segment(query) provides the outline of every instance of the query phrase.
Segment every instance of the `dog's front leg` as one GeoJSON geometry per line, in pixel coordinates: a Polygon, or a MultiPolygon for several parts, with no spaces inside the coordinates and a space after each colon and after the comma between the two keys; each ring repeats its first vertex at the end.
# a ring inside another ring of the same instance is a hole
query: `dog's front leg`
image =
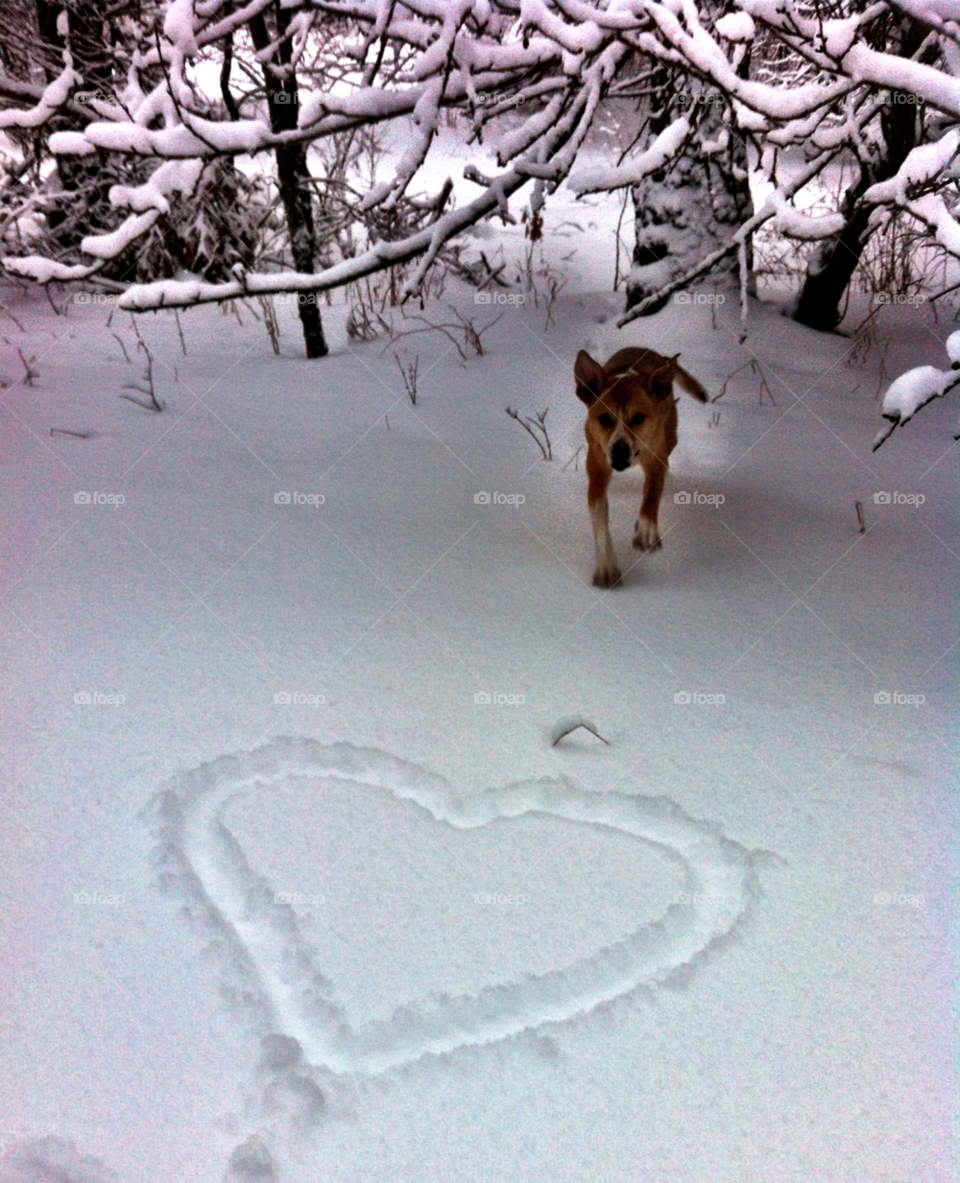
{"type": "Polygon", "coordinates": [[[588,503],[593,527],[596,564],[593,583],[597,587],[608,588],[617,584],[621,577],[609,530],[609,515],[607,491],[611,475],[611,470],[603,457],[598,455],[592,447],[588,451],[586,466],[588,478],[588,503]]]}
{"type": "Polygon", "coordinates": [[[641,460],[645,475],[643,498],[635,530],[633,545],[641,550],[650,551],[661,549],[662,543],[658,529],[658,513],[667,470],[667,462],[657,457],[651,456],[641,460]]]}

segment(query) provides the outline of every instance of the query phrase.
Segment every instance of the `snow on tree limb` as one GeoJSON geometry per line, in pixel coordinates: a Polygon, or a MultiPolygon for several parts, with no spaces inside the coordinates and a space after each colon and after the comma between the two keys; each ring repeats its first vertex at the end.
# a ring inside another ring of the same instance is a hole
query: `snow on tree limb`
{"type": "Polygon", "coordinates": [[[864,193],[865,200],[877,204],[896,204],[906,207],[911,191],[932,184],[951,165],[960,149],[960,131],[953,129],[936,142],[919,146],[911,151],[895,176],[888,180],[873,185],[864,193]]]}
{"type": "Polygon", "coordinates": [[[902,427],[923,407],[960,386],[960,330],[950,335],[946,343],[947,353],[952,363],[951,371],[942,371],[930,365],[913,368],[901,375],[892,382],[883,399],[882,416],[889,421],[889,426],[881,430],[873,442],[872,450],[876,451],[890,436],[897,427],[902,427]]]}
{"type": "Polygon", "coordinates": [[[614,168],[594,168],[585,170],[569,178],[567,182],[568,187],[579,195],[600,191],[607,191],[634,185],[646,176],[662,169],[679,151],[690,132],[690,125],[687,119],[681,116],[663,131],[645,151],[625,165],[614,168]]]}
{"type": "MultiPolygon", "coordinates": [[[[316,292],[334,289],[391,266],[406,262],[430,249],[435,243],[447,241],[498,208],[498,197],[490,188],[473,202],[444,215],[430,226],[402,240],[376,243],[369,251],[313,274],[285,271],[267,274],[240,274],[233,283],[211,284],[197,280],[181,281],[168,280],[130,286],[118,301],[120,307],[134,311],[141,311],[173,307],[184,307],[236,298],[246,295],[263,295],[287,292],[316,292]]],[[[527,178],[512,170],[498,180],[497,189],[508,196],[528,182],[527,178]]]]}
{"type": "Polygon", "coordinates": [[[813,217],[806,215],[794,208],[780,191],[775,190],[767,197],[767,202],[775,211],[773,220],[777,230],[785,236],[803,241],[815,241],[840,233],[847,220],[843,214],[837,213],[813,217]]]}
{"type": "Polygon", "coordinates": [[[26,110],[14,108],[0,111],[0,130],[17,128],[34,129],[41,127],[67,104],[73,91],[82,80],[73,67],[71,58],[68,50],[64,50],[65,65],[61,74],[43,89],[35,106],[26,110]]]}
{"type": "Polygon", "coordinates": [[[94,275],[102,264],[72,266],[38,256],[28,257],[6,257],[2,259],[4,267],[13,274],[44,284],[54,281],[69,282],[86,279],[94,275]]]}

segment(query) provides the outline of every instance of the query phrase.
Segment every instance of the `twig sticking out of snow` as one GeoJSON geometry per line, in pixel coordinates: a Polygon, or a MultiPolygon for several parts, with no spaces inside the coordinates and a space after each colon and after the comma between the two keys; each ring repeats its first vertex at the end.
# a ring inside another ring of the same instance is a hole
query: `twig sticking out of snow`
{"type": "Polygon", "coordinates": [[[534,440],[545,460],[552,460],[552,446],[545,423],[545,419],[549,409],[548,407],[533,417],[521,417],[518,412],[508,406],[505,413],[520,424],[534,440]]]}
{"type": "Polygon", "coordinates": [[[128,364],[132,364],[125,345],[121,337],[116,333],[112,333],[112,335],[117,341],[119,343],[124,355],[125,360],[128,364]]]}
{"type": "Polygon", "coordinates": [[[182,350],[184,356],[187,356],[187,350],[178,310],[174,308],[175,319],[182,350]]]}
{"type": "Polygon", "coordinates": [[[611,745],[599,732],[592,722],[580,716],[569,716],[561,719],[556,723],[551,733],[551,746],[556,747],[562,739],[576,730],[581,728],[587,730],[607,746],[611,745]]]}
{"type": "Polygon", "coordinates": [[[765,390],[771,402],[775,407],[776,405],[772,392],[756,359],[752,359],[730,373],[724,381],[720,391],[712,400],[715,404],[726,394],[728,384],[733,377],[749,367],[759,378],[759,403],[763,406],[763,396],[765,390]]]}
{"type": "Polygon", "coordinates": [[[855,507],[859,525],[859,533],[863,535],[866,531],[863,507],[862,503],[858,500],[855,503],[855,507]]]}
{"type": "Polygon", "coordinates": [[[415,356],[413,362],[403,363],[398,354],[393,354],[400,370],[405,388],[412,405],[417,405],[417,382],[419,355],[415,356]]]}
{"type": "Polygon", "coordinates": [[[31,355],[28,359],[24,354],[22,350],[18,347],[17,351],[25,370],[25,375],[22,380],[24,384],[32,387],[35,380],[39,379],[39,371],[36,369],[37,361],[36,355],[31,355]]]}
{"type": "Polygon", "coordinates": [[[146,357],[146,366],[140,382],[124,383],[124,390],[134,390],[148,397],[149,403],[128,394],[121,394],[120,397],[132,402],[141,408],[159,413],[163,410],[163,406],[156,397],[153,373],[153,357],[138,331],[138,348],[142,349],[146,357]]]}
{"type": "Polygon", "coordinates": [[[20,331],[25,332],[24,327],[14,314],[4,305],[0,303],[0,314],[5,315],[15,323],[20,331]]]}
{"type": "Polygon", "coordinates": [[[279,356],[280,350],[279,336],[280,332],[272,296],[266,295],[257,297],[259,303],[263,313],[264,323],[270,339],[274,354],[279,356]]]}

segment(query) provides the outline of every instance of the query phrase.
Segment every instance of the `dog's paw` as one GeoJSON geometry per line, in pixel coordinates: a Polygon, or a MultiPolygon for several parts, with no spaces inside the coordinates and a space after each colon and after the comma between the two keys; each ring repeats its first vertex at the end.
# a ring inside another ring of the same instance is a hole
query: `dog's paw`
{"type": "Polygon", "coordinates": [[[598,567],[594,573],[593,586],[606,589],[619,585],[621,578],[621,572],[617,566],[615,564],[605,567],[598,567]]]}
{"type": "Polygon", "coordinates": [[[662,540],[655,524],[644,519],[638,519],[633,542],[634,547],[646,552],[654,551],[662,549],[662,540]]]}

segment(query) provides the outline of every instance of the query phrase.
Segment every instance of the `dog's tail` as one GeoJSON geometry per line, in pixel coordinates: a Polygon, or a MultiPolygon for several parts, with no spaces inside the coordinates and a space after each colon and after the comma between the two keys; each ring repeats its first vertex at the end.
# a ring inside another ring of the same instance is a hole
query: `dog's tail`
{"type": "Polygon", "coordinates": [[[709,399],[707,392],[699,382],[679,365],[675,363],[674,382],[683,390],[694,398],[703,403],[707,403],[709,399]]]}

